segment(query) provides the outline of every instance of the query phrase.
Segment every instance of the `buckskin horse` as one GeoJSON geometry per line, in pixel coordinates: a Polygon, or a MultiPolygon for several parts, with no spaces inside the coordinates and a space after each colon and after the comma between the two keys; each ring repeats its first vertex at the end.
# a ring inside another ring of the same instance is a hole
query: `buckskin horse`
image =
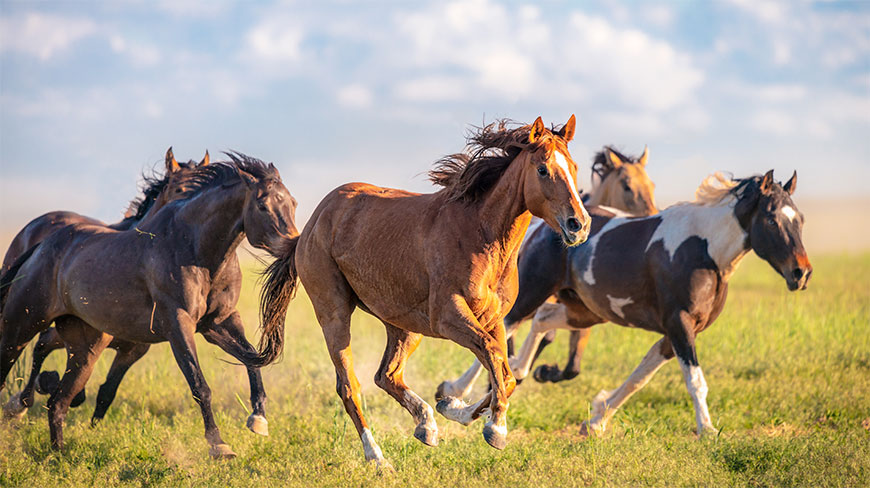
{"type": "Polygon", "coordinates": [[[404,383],[403,372],[407,358],[425,336],[448,339],[471,350],[489,371],[493,390],[478,403],[467,407],[458,399],[445,399],[438,403],[438,411],[447,418],[467,424],[485,414],[491,415],[483,430],[484,439],[495,448],[505,447],[507,400],[516,385],[507,363],[503,318],[515,299],[517,287],[516,267],[517,251],[533,214],[540,217],[559,233],[566,245],[577,245],[587,238],[589,219],[575,186],[576,168],[566,146],[575,133],[574,115],[559,131],[546,129],[540,117],[531,125],[513,128],[493,123],[470,135],[468,152],[443,158],[429,174],[432,181],[445,188],[433,194],[419,194],[360,183],[344,184],[327,195],[315,210],[298,239],[291,241],[283,256],[271,265],[264,291],[296,286],[297,275],[311,300],[336,371],[336,389],[359,434],[367,460],[376,462],[379,467],[389,467],[363,416],[358,381],[353,369],[350,341],[350,315],[358,307],[383,321],[387,334],[387,347],[374,382],[406,408],[417,423],[414,436],[426,445],[437,445],[437,427],[432,408],[404,383]]]}
{"type": "Polygon", "coordinates": [[[85,385],[97,359],[114,336],[129,342],[149,344],[168,341],[202,414],[211,457],[231,458],[236,455],[222,439],[211,409],[211,392],[199,366],[193,334],[197,331],[251,369],[271,363],[281,353],[284,316],[264,325],[259,352],[247,342],[236,306],[239,289],[236,249],[244,237],[255,247],[269,251],[283,248],[285,241],[297,234],[294,218],[296,204],[273,165],[233,152],[229,162],[215,163],[196,170],[186,198],[170,202],[134,230],[118,231],[100,225],[74,224],[59,230],[21,256],[0,281],[0,381],[4,381],[16,359],[31,338],[57,320],[57,328],[69,351],[68,367],[57,390],[47,402],[52,448],[63,448],[62,423],[74,395],[85,385]],[[68,322],[62,319],[70,315],[81,320],[68,322]]]}
{"type": "MultiPolygon", "coordinates": [[[[628,157],[611,146],[606,146],[593,158],[592,171],[593,189],[582,198],[585,207],[603,206],[641,216],[657,214],[654,197],[654,186],[645,169],[649,158],[649,151],[646,147],[641,157],[628,157]]],[[[567,266],[565,259],[566,251],[559,238],[551,239],[552,235],[540,219],[533,219],[519,252],[519,275],[520,289],[529,289],[533,284],[524,284],[529,280],[536,281],[539,273],[560,273],[549,266],[567,266]],[[521,265],[527,259],[551,265],[543,268],[535,268],[521,265]],[[542,239],[546,241],[543,245],[538,241],[542,239]],[[531,256],[543,252],[542,256],[531,256]]],[[[444,381],[437,387],[436,398],[448,396],[462,398],[468,395],[482,371],[482,364],[476,359],[470,368],[454,381],[444,381]]],[[[513,342],[516,332],[523,321],[533,317],[534,311],[523,310],[527,314],[521,316],[516,304],[506,316],[505,321],[509,355],[513,355],[513,342]]],[[[578,344],[584,344],[588,341],[589,329],[571,331],[571,349],[569,353],[569,366],[576,362],[579,373],[579,362],[574,361],[578,344]]],[[[542,349],[548,339],[552,343],[553,329],[541,343],[542,349]]],[[[548,293],[546,289],[535,289],[539,294],[548,293]]],[[[565,367],[565,376],[570,375],[571,368],[565,367]]],[[[548,296],[553,296],[557,290],[552,287],[548,296]]],[[[521,382],[523,376],[516,379],[521,382]]]]}
{"type": "MultiPolygon", "coordinates": [[[[165,171],[162,177],[144,176],[143,196],[132,201],[122,221],[106,226],[116,230],[127,230],[133,228],[147,216],[153,214],[171,200],[178,198],[186,191],[187,178],[196,167],[208,166],[210,159],[207,150],[201,162],[178,163],[170,146],[164,159],[165,171]]],[[[40,372],[44,360],[55,350],[64,348],[64,342],[53,326],[41,333],[33,350],[31,373],[28,381],[20,392],[12,396],[3,409],[4,417],[22,417],[33,404],[34,391],[50,395],[57,387],[59,376],[55,371],[40,372]]],[[[69,211],[54,211],[33,219],[15,237],[7,250],[2,267],[4,272],[10,268],[17,259],[29,249],[57,230],[72,224],[107,225],[98,220],[69,211]]],[[[117,391],[118,386],[127,370],[148,351],[150,345],[131,343],[116,339],[107,346],[117,351],[104,384],[100,387],[91,423],[95,423],[103,418],[117,391]]],[[[85,401],[85,392],[83,388],[73,399],[70,407],[76,407],[85,401]]],[[[64,320],[77,320],[71,316],[64,320]]]]}
{"type": "MultiPolygon", "coordinates": [[[[559,275],[540,276],[534,287],[557,286],[560,304],[534,301],[535,289],[520,288],[517,306],[536,311],[531,332],[512,366],[518,378],[527,375],[540,339],[554,327],[586,329],[596,324],[609,321],[622,326],[634,327],[661,333],[664,337],[655,344],[625,382],[617,390],[600,392],[592,402],[592,418],[581,427],[581,435],[601,435],[615,412],[634,393],[643,387],[664,363],[676,355],[694,406],[698,436],[716,432],[710,417],[706,400],[708,389],[695,349],[696,336],[712,324],[724,308],[730,276],[747,253],[753,251],[783,277],[790,291],[806,289],[813,270],[802,243],[803,217],[791,199],[797,184],[796,172],[783,186],[773,180],[773,170],[764,175],[740,179],[728,179],[718,173],[707,178],[698,189],[694,202],[673,205],[654,216],[641,218],[617,217],[593,210],[592,234],[587,244],[567,250],[569,266],[559,275]]],[[[541,263],[521,262],[520,266],[537,266],[541,263]]]]}

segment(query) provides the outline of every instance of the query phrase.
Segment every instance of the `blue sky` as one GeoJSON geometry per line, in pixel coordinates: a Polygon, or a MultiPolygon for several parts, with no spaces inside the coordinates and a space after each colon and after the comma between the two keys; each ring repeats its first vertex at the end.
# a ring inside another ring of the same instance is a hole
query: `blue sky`
{"type": "Polygon", "coordinates": [[[438,157],[462,149],[466,127],[501,116],[529,122],[541,114],[547,123],[563,123],[576,112],[579,126],[571,151],[580,168],[580,187],[588,187],[590,157],[605,143],[638,155],[648,143],[651,153],[649,166],[661,203],[690,199],[702,176],[719,169],[740,176],[775,168],[781,180],[799,170],[798,199],[870,195],[870,2],[773,2],[766,0],[723,0],[711,2],[499,2],[484,0],[441,2],[13,2],[1,0],[0,15],[0,228],[19,227],[42,212],[66,208],[115,222],[134,194],[140,173],[160,164],[166,148],[172,144],[179,159],[200,159],[206,147],[215,159],[221,150],[235,149],[277,164],[289,189],[299,200],[303,220],[328,190],[352,180],[425,191],[432,188],[422,175],[438,157]]]}

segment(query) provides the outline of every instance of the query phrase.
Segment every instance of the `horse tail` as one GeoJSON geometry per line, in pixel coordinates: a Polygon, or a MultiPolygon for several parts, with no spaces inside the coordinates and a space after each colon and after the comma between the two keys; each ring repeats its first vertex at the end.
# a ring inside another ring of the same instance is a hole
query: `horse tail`
{"type": "Polygon", "coordinates": [[[13,282],[16,281],[16,276],[19,270],[35,251],[39,247],[40,243],[38,243],[26,251],[14,261],[7,271],[0,275],[0,314],[2,314],[9,291],[13,282]]]}
{"type": "Polygon", "coordinates": [[[286,315],[289,303],[296,294],[298,277],[295,258],[299,235],[287,241],[280,256],[269,265],[263,273],[265,280],[260,295],[261,335],[258,354],[243,362],[248,366],[259,367],[267,365],[278,359],[282,355],[284,344],[284,332],[286,315]]]}

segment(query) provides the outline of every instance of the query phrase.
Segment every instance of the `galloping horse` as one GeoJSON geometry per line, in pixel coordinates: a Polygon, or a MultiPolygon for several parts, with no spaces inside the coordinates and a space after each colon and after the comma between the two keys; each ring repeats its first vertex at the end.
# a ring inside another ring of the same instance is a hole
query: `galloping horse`
{"type": "MultiPolygon", "coordinates": [[[[641,216],[657,214],[654,197],[654,185],[645,170],[650,155],[647,147],[639,158],[625,156],[611,146],[606,146],[593,158],[592,171],[593,189],[582,197],[585,207],[604,206],[641,216]]],[[[567,267],[566,249],[558,239],[549,239],[553,236],[539,220],[533,219],[519,253],[519,280],[521,289],[531,289],[539,280],[539,275],[559,273],[554,267],[567,267]],[[546,240],[545,245],[540,245],[540,239],[546,240]],[[539,244],[530,245],[531,241],[539,244]]],[[[462,398],[468,395],[482,369],[481,363],[475,360],[471,367],[458,379],[441,383],[436,393],[436,399],[447,396],[462,398]]],[[[521,323],[534,315],[534,310],[522,316],[516,310],[525,308],[516,302],[505,318],[509,354],[513,355],[513,338],[521,323]]],[[[571,376],[571,368],[565,367],[565,377],[573,377],[579,372],[579,361],[575,360],[578,345],[588,342],[589,330],[571,331],[571,345],[569,365],[576,365],[576,372],[571,376]]],[[[557,289],[542,289],[534,297],[549,291],[551,297],[557,289]]],[[[553,330],[544,340],[552,343],[553,330]]],[[[518,383],[524,377],[517,377],[518,383]]]]}
{"type": "Polygon", "coordinates": [[[341,185],[323,199],[300,235],[270,269],[266,289],[296,286],[297,274],[314,306],[337,376],[336,389],[361,438],[367,460],[388,466],[362,414],[358,381],[353,369],[350,341],[350,316],[357,306],[381,320],[387,330],[387,347],[374,381],[407,409],[417,423],[414,436],[427,445],[437,445],[437,427],[432,408],[404,384],[403,373],[407,357],[414,351],[424,335],[451,340],[471,350],[489,370],[493,391],[477,404],[467,407],[456,398],[439,401],[438,409],[446,418],[467,424],[487,413],[491,415],[483,430],[484,439],[495,448],[505,447],[507,400],[516,385],[507,362],[503,317],[514,301],[517,289],[516,264],[518,249],[533,214],[544,219],[567,245],[577,245],[586,239],[589,219],[575,186],[576,168],[566,148],[574,134],[575,119],[573,115],[560,131],[546,129],[540,117],[531,125],[509,129],[503,124],[490,124],[469,137],[469,153],[444,157],[430,174],[431,181],[445,188],[433,194],[419,194],[360,183],[341,185]]]}
{"type": "MultiPolygon", "coordinates": [[[[201,162],[178,163],[170,146],[165,157],[165,172],[163,177],[144,177],[145,185],[142,197],[132,201],[122,221],[106,226],[116,230],[127,230],[133,228],[148,215],[153,214],[171,200],[178,198],[186,191],[187,176],[197,167],[207,166],[210,161],[208,150],[201,162]]],[[[44,394],[51,394],[56,388],[59,381],[59,374],[53,371],[40,373],[43,362],[52,351],[64,348],[64,343],[55,328],[50,328],[40,334],[33,351],[31,374],[22,391],[12,396],[3,409],[4,417],[22,417],[33,403],[34,390],[44,394]]],[[[7,251],[3,261],[2,270],[7,271],[21,255],[57,230],[72,224],[107,225],[98,220],[69,211],[55,211],[43,215],[31,221],[16,235],[7,251]]],[[[114,340],[107,346],[117,351],[104,384],[100,386],[92,423],[96,423],[103,418],[117,391],[118,385],[129,367],[147,352],[149,345],[131,343],[120,340],[114,340]]],[[[71,407],[76,407],[85,401],[85,392],[83,388],[72,401],[71,407]]],[[[66,320],[77,320],[71,317],[66,320]]]]}
{"type": "MultiPolygon", "coordinates": [[[[255,247],[269,251],[283,248],[285,241],[297,233],[294,221],[295,204],[274,166],[234,152],[228,161],[195,169],[186,198],[171,202],[137,226],[137,230],[117,231],[98,225],[74,224],[59,230],[21,256],[0,281],[0,381],[4,381],[16,359],[33,336],[57,320],[57,328],[69,351],[67,370],[48,403],[50,432],[53,448],[63,448],[62,424],[73,397],[85,385],[96,361],[113,337],[131,342],[149,344],[168,341],[180,367],[202,412],[210,454],[218,459],[236,456],[222,440],[211,409],[211,393],[198,363],[193,334],[199,332],[251,369],[270,363],[280,354],[280,345],[274,345],[274,337],[283,334],[283,317],[265,324],[260,353],[245,340],[243,324],[235,308],[239,291],[236,249],[244,237],[255,247]],[[65,321],[69,315],[81,320],[65,321]]],[[[257,370],[258,392],[265,398],[257,370]]]]}
{"type": "Polygon", "coordinates": [[[772,170],[765,175],[731,180],[717,174],[706,179],[698,189],[695,202],[673,205],[655,216],[640,218],[615,217],[593,210],[592,236],[586,244],[569,250],[569,265],[563,273],[535,286],[555,286],[558,290],[560,304],[544,303],[523,298],[535,294],[535,290],[520,288],[518,303],[537,311],[530,334],[512,366],[517,377],[524,377],[528,372],[540,340],[554,327],[585,329],[608,320],[622,326],[641,328],[665,335],[653,346],[624,384],[612,392],[602,391],[593,399],[592,418],[582,426],[582,435],[603,433],[610,418],[627,399],[646,384],[663,364],[676,355],[694,405],[698,435],[716,431],[710,418],[706,401],[708,388],[698,361],[695,346],[696,335],[714,323],[725,304],[729,278],[743,257],[752,250],[771,265],[785,280],[790,291],[806,289],[813,270],[802,243],[801,232],[804,218],[790,198],[796,188],[796,172],[784,186],[774,181],[772,170]]]}

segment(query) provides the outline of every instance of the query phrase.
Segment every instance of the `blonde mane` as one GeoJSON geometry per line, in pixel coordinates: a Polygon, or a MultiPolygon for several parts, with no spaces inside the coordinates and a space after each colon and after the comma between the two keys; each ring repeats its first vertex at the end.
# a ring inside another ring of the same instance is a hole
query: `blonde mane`
{"type": "Polygon", "coordinates": [[[695,191],[695,198],[691,203],[698,204],[704,206],[714,206],[721,203],[730,196],[733,196],[733,190],[740,184],[741,180],[737,180],[727,177],[720,172],[715,172],[704,179],[695,191]]]}

